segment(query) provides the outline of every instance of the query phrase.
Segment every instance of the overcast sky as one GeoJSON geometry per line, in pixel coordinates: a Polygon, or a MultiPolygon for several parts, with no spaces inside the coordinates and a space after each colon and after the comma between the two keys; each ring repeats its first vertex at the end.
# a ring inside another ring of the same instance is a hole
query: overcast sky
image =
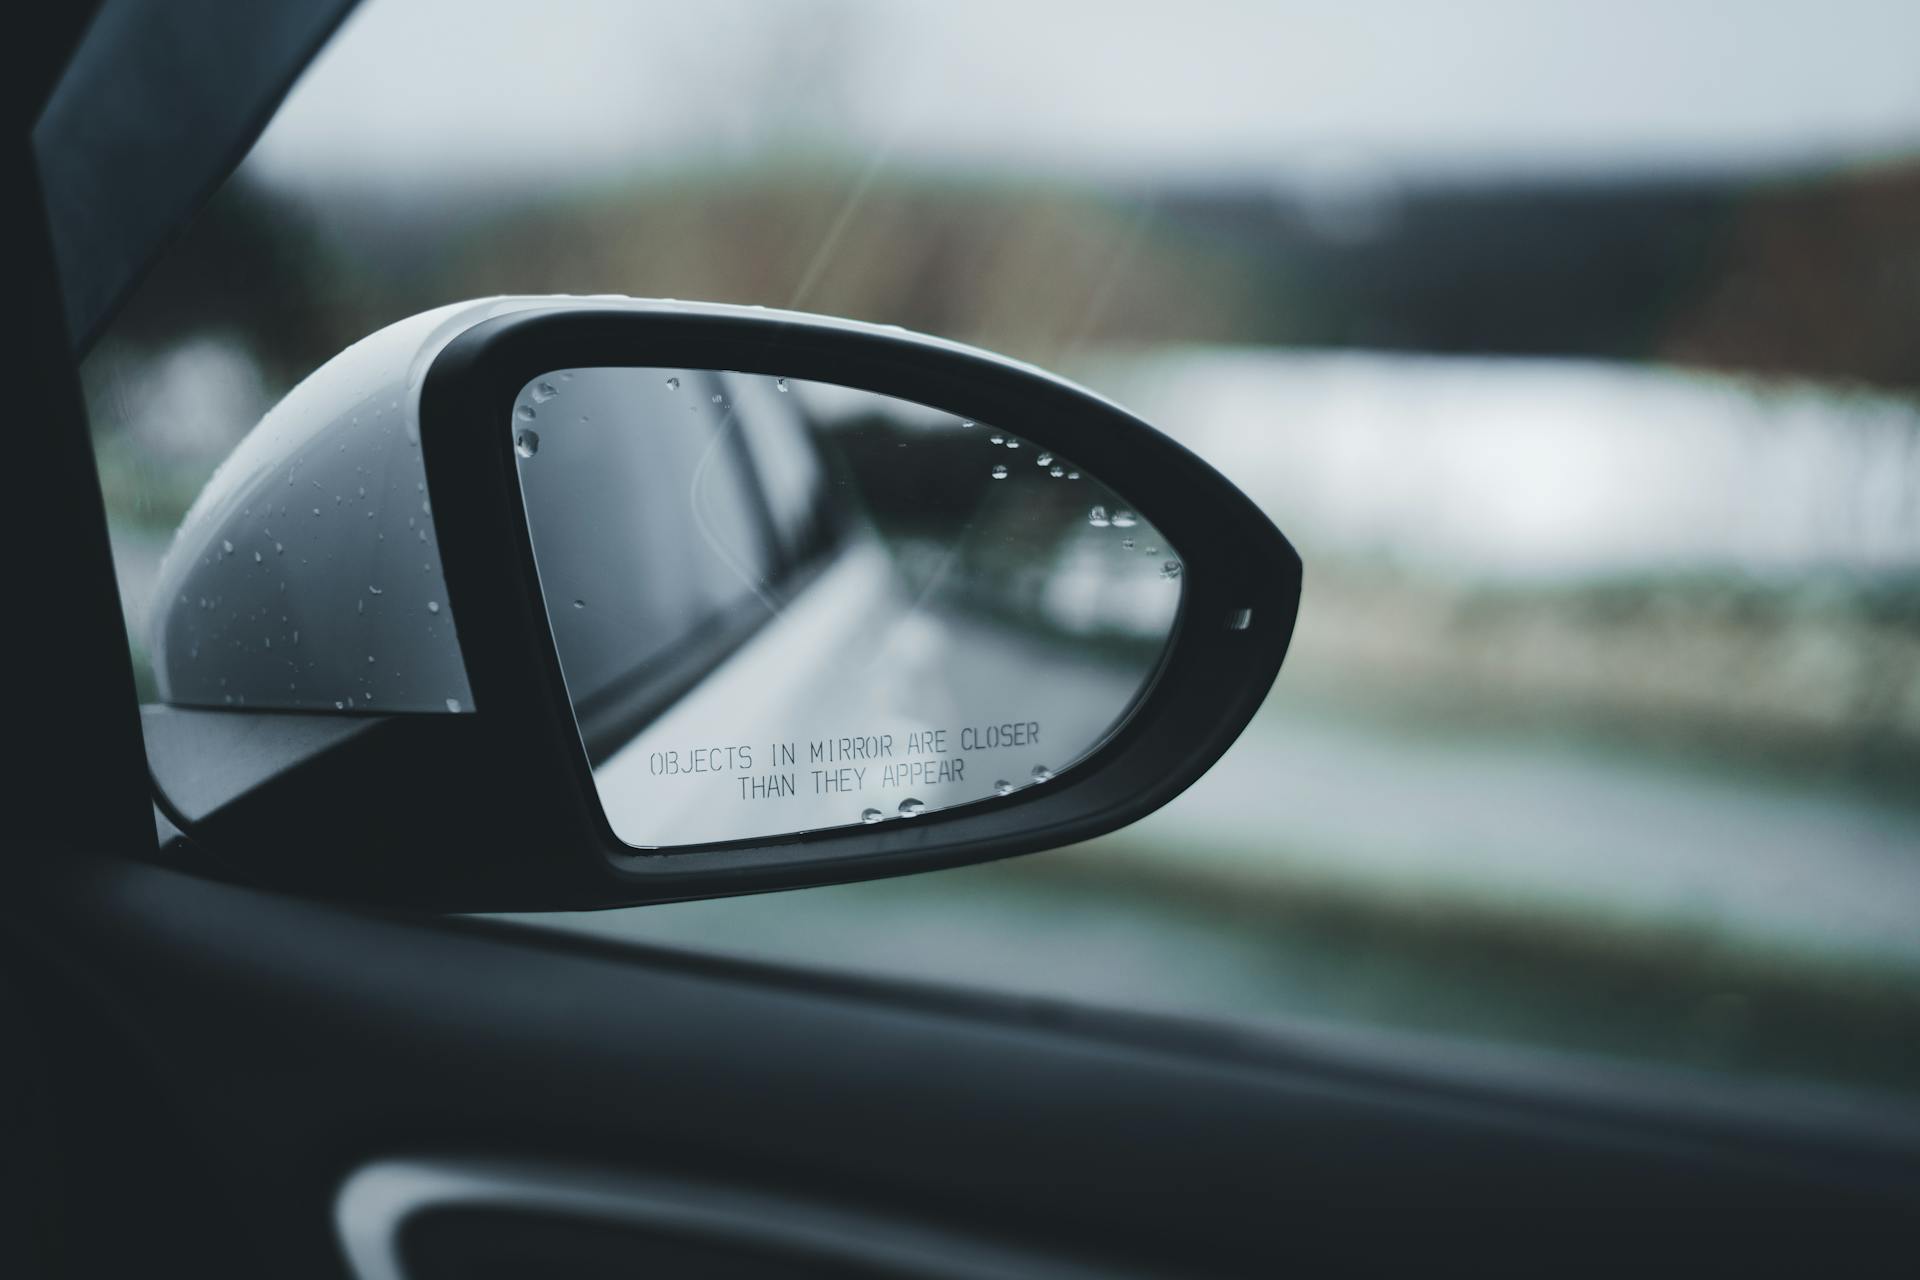
{"type": "Polygon", "coordinates": [[[256,151],[253,170],[275,181],[570,178],[707,159],[723,163],[781,148],[887,154],[892,161],[1116,174],[1273,174],[1378,166],[1406,174],[1791,167],[1920,152],[1920,1],[1607,0],[1606,4],[1508,0],[1134,4],[1121,0],[705,0],[667,4],[604,0],[477,4],[469,0],[366,0],[294,92],[256,151]]]}

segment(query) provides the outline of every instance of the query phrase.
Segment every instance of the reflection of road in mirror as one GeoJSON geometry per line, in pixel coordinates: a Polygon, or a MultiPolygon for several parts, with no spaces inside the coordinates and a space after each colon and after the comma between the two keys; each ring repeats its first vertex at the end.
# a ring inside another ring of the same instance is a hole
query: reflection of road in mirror
{"type": "Polygon", "coordinates": [[[877,547],[853,551],[672,709],[596,770],[596,780],[614,830],[636,844],[680,844],[891,819],[1011,792],[1068,766],[1100,742],[1133,703],[1141,673],[1119,662],[1086,662],[1072,650],[994,622],[914,610],[877,547]]]}
{"type": "Polygon", "coordinates": [[[1159,533],[1081,468],[1005,431],[871,393],[792,380],[690,370],[598,368],[536,378],[516,408],[515,431],[528,429],[527,409],[551,423],[536,454],[519,453],[532,542],[562,664],[611,826],[629,844],[657,847],[777,835],[844,825],[896,821],[1041,785],[1097,749],[1122,723],[1151,679],[1179,608],[1180,564],[1159,533]]]}

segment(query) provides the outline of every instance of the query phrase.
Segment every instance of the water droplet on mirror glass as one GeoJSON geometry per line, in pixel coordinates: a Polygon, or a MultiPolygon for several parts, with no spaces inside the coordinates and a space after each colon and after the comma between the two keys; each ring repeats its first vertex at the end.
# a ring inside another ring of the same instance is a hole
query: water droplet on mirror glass
{"type": "Polygon", "coordinates": [[[1126,538],[1121,540],[1120,546],[1125,550],[1133,550],[1136,545],[1135,540],[1131,538],[1126,538]]]}
{"type": "Polygon", "coordinates": [[[1081,477],[1080,473],[1076,470],[1070,470],[1067,475],[1067,479],[1072,480],[1079,480],[1081,477]]]}
{"type": "Polygon", "coordinates": [[[1174,560],[1168,560],[1163,563],[1160,576],[1164,579],[1174,579],[1179,577],[1181,573],[1181,564],[1174,560]]]}
{"type": "Polygon", "coordinates": [[[996,795],[1005,796],[1012,794],[1015,790],[1015,785],[1011,781],[1002,779],[995,782],[993,788],[996,795]]]}
{"type": "Polygon", "coordinates": [[[575,599],[572,603],[573,607],[578,610],[585,608],[585,603],[583,599],[575,599]]]}
{"type": "Polygon", "coordinates": [[[775,380],[776,389],[783,394],[789,391],[788,380],[784,377],[780,377],[775,380]]]}
{"type": "Polygon", "coordinates": [[[256,564],[263,562],[263,556],[261,552],[255,551],[253,554],[253,558],[256,564]]]}
{"type": "Polygon", "coordinates": [[[723,403],[723,395],[716,393],[710,397],[712,403],[717,405],[723,403]]]}
{"type": "Polygon", "coordinates": [[[457,713],[461,711],[462,704],[459,699],[450,697],[444,700],[447,711],[457,713]]]}
{"type": "Polygon", "coordinates": [[[431,614],[439,614],[441,607],[439,602],[430,600],[426,604],[427,611],[431,614]]]}
{"type": "Polygon", "coordinates": [[[996,433],[989,437],[990,444],[997,445],[1001,445],[1005,443],[1005,436],[996,433]]]}
{"type": "Polygon", "coordinates": [[[277,555],[284,555],[284,545],[281,543],[276,541],[273,545],[277,555]]]}
{"type": "Polygon", "coordinates": [[[1009,474],[1008,468],[1003,465],[995,465],[992,469],[990,473],[993,479],[999,480],[1007,478],[1009,474]]]}
{"type": "Polygon", "coordinates": [[[1005,447],[1010,450],[1017,450],[1021,447],[1021,443],[1017,440],[1008,437],[1005,443],[1005,447]]]}
{"type": "Polygon", "coordinates": [[[369,584],[368,589],[369,593],[377,596],[383,594],[382,589],[375,585],[369,584]]]}
{"type": "Polygon", "coordinates": [[[960,425],[961,429],[973,429],[977,424],[971,420],[961,420],[960,425]]]}
{"type": "Polygon", "coordinates": [[[520,405],[516,411],[519,418],[524,421],[533,421],[537,417],[535,410],[530,405],[520,405]]]}
{"type": "Polygon", "coordinates": [[[1108,527],[1112,523],[1104,506],[1096,505],[1090,509],[1088,516],[1088,522],[1090,526],[1098,528],[1108,527]]]}
{"type": "Polygon", "coordinates": [[[234,549],[233,543],[229,540],[222,540],[222,548],[225,553],[232,553],[234,549]]]}
{"type": "Polygon", "coordinates": [[[917,816],[925,811],[926,805],[922,802],[913,798],[907,798],[898,804],[898,812],[903,816],[917,816]]]}
{"type": "Polygon", "coordinates": [[[1035,461],[1036,465],[1044,467],[1052,464],[1053,460],[1053,455],[1048,452],[1042,452],[1036,457],[1035,461]]]}
{"type": "Polygon", "coordinates": [[[681,384],[678,376],[671,376],[666,379],[665,384],[669,390],[678,390],[681,384]]]}
{"type": "Polygon", "coordinates": [[[861,822],[867,824],[877,823],[883,820],[885,815],[877,808],[865,808],[860,815],[861,822]]]}
{"type": "Polygon", "coordinates": [[[1059,478],[1063,476],[1064,472],[1064,468],[1058,465],[1055,465],[1050,468],[1049,475],[1054,478],[1059,478]]]}
{"type": "Polygon", "coordinates": [[[522,430],[516,437],[516,450],[524,458],[530,458],[537,453],[539,446],[539,437],[533,430],[522,430]]]}
{"type": "Polygon", "coordinates": [[[1029,773],[1035,783],[1049,781],[1054,776],[1051,770],[1043,765],[1035,765],[1029,773]]]}
{"type": "Polygon", "coordinates": [[[558,394],[557,389],[547,382],[543,381],[536,384],[531,392],[533,400],[537,403],[543,403],[553,398],[558,394]]]}
{"type": "Polygon", "coordinates": [[[1150,556],[1159,554],[1159,547],[1152,545],[1148,545],[1143,549],[1145,554],[1150,556]]]}
{"type": "Polygon", "coordinates": [[[1112,518],[1113,527],[1128,528],[1133,527],[1137,522],[1137,517],[1130,511],[1122,510],[1116,512],[1112,518]]]}

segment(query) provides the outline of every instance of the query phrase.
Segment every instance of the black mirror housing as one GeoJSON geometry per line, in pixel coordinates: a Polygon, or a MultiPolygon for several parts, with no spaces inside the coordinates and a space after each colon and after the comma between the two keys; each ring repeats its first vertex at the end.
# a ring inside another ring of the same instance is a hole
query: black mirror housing
{"type": "Polygon", "coordinates": [[[511,911],[600,908],[849,881],[983,861],[1081,841],[1135,821],[1190,786],[1237,738],[1272,685],[1291,639],[1301,588],[1301,560],[1264,514],[1205,462],[1112,403],[1038,369],[963,346],[890,328],[762,309],[607,298],[496,299],[414,318],[405,341],[352,348],[290,394],[194,508],[163,576],[157,655],[166,705],[147,710],[148,750],[163,808],[187,836],[183,853],[214,873],[298,892],[427,909],[511,911]],[[1179,608],[1152,679],[1116,730],[1049,784],[896,821],[647,851],[621,841],[605,816],[566,683],[529,530],[510,415],[528,383],[556,369],[688,367],[858,389],[990,424],[1093,471],[1181,551],[1179,608]],[[372,646],[363,595],[402,549],[422,613],[372,646]],[[361,661],[381,676],[349,707],[353,672],[361,661]],[[298,527],[305,563],[295,572],[284,531],[298,527]]]}

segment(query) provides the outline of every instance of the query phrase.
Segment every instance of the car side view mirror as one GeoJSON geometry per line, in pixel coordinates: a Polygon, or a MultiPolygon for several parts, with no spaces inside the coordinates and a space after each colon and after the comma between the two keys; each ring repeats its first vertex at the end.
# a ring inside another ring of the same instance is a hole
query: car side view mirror
{"type": "Polygon", "coordinates": [[[513,910],[604,907],[860,879],[1019,854],[1100,835],[1153,811],[1193,782],[1235,740],[1272,684],[1295,626],[1302,567],[1291,546],[1256,507],[1203,461],[1111,403],[1033,367],[892,328],[751,308],[598,298],[520,298],[457,304],[392,325],[342,352],[290,392],[243,441],[190,511],[161,570],[150,646],[163,703],[144,712],[159,805],[185,835],[178,848],[220,874],[303,892],[436,909],[513,910]]]}

